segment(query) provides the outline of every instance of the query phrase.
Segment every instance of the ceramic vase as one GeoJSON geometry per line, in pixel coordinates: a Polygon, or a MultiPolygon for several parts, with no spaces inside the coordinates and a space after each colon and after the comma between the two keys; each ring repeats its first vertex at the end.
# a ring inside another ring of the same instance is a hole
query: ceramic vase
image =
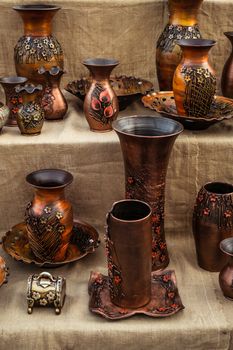
{"type": "Polygon", "coordinates": [[[66,252],[69,244],[73,226],[73,213],[71,204],[65,197],[65,189],[73,180],[73,175],[66,171],[58,169],[43,169],[34,172],[27,175],[26,180],[31,186],[35,188],[35,194],[33,200],[28,205],[26,209],[25,217],[28,233],[29,244],[35,256],[42,261],[55,262],[59,262],[64,260],[66,256],[66,252]]]}
{"type": "Polygon", "coordinates": [[[2,103],[0,101],[0,133],[2,129],[5,124],[6,124],[9,117],[10,111],[8,107],[2,103]]]}
{"type": "Polygon", "coordinates": [[[177,44],[177,40],[184,39],[200,39],[201,37],[197,22],[197,17],[198,11],[203,1],[204,0],[169,0],[168,3],[169,17],[169,21],[157,42],[156,55],[157,78],[159,83],[160,91],[172,91],[173,76],[176,68],[180,62],[182,57],[182,53],[180,48],[177,44]]]}
{"type": "Polygon", "coordinates": [[[223,254],[219,247],[220,242],[224,239],[233,236],[233,186],[225,183],[214,182],[212,183],[208,183],[201,188],[197,197],[193,215],[193,232],[195,240],[197,257],[198,263],[200,267],[208,271],[219,272],[227,262],[227,258],[225,254],[223,254]]]}
{"type": "Polygon", "coordinates": [[[52,34],[52,20],[54,16],[60,8],[54,5],[34,4],[24,5],[14,6],[13,9],[17,11],[23,20],[24,26],[24,34],[18,41],[15,47],[14,52],[15,67],[16,69],[17,75],[28,77],[29,82],[43,84],[46,82],[44,76],[37,73],[40,66],[44,66],[47,70],[54,66],[59,66],[62,70],[64,67],[64,63],[63,52],[61,46],[57,40],[52,34]]]}
{"type": "Polygon", "coordinates": [[[220,243],[220,248],[224,255],[225,255],[227,263],[226,264],[222,269],[219,275],[219,283],[224,296],[229,299],[233,300],[233,237],[225,239],[220,243]]]}
{"type": "Polygon", "coordinates": [[[209,63],[208,56],[209,50],[217,43],[213,40],[199,39],[193,40],[189,40],[180,40],[178,43],[182,49],[183,53],[183,57],[175,72],[173,80],[173,88],[175,101],[178,115],[198,118],[207,116],[214,98],[216,90],[216,81],[215,72],[209,63]]]}
{"type": "Polygon", "coordinates": [[[10,111],[7,122],[6,123],[7,126],[17,126],[17,122],[16,117],[19,109],[22,105],[23,98],[21,93],[16,93],[15,88],[17,85],[24,84],[27,82],[27,78],[23,77],[11,76],[9,77],[4,77],[0,79],[0,83],[2,86],[4,90],[6,100],[6,104],[8,107],[10,111]]]}
{"type": "Polygon", "coordinates": [[[59,67],[55,66],[49,69],[45,69],[44,67],[40,67],[38,71],[39,74],[44,75],[46,79],[46,83],[42,100],[42,105],[44,109],[45,115],[45,119],[50,120],[56,120],[63,119],[68,109],[68,105],[65,98],[60,89],[60,81],[62,76],[65,72],[59,67]]]}
{"type": "MultiPolygon", "coordinates": [[[[230,98],[233,98],[233,47],[232,47],[232,51],[225,64],[223,69],[221,81],[221,87],[223,96],[230,98]]],[[[224,32],[225,36],[230,40],[232,46],[233,46],[233,32],[224,32]]]]}
{"type": "Polygon", "coordinates": [[[146,203],[136,200],[124,200],[115,203],[107,217],[106,246],[108,262],[108,268],[110,295],[113,303],[123,308],[137,308],[143,306],[149,302],[151,297],[151,258],[150,258],[152,246],[151,227],[151,208],[146,203]]]}
{"type": "Polygon", "coordinates": [[[134,116],[119,119],[113,123],[113,127],[117,134],[120,140],[123,155],[125,170],[125,178],[126,198],[131,199],[136,199],[144,201],[150,205],[152,209],[152,270],[159,270],[166,267],[169,263],[169,259],[164,229],[164,217],[165,187],[166,175],[169,159],[173,145],[177,137],[183,130],[183,126],[179,123],[170,119],[162,117],[144,116],[134,116]]]}
{"type": "Polygon", "coordinates": [[[118,61],[111,59],[101,59],[88,59],[82,62],[89,70],[91,74],[92,78],[92,82],[90,88],[87,93],[85,97],[84,104],[84,112],[91,131],[104,132],[112,130],[112,123],[117,117],[119,110],[118,99],[114,91],[111,86],[110,81],[110,74],[112,71],[119,63],[118,61]]]}
{"type": "Polygon", "coordinates": [[[22,94],[22,105],[19,109],[17,113],[17,123],[22,135],[40,135],[41,131],[44,121],[44,112],[41,103],[43,87],[39,83],[39,85],[28,84],[23,86],[16,86],[15,89],[16,93],[22,94]]]}

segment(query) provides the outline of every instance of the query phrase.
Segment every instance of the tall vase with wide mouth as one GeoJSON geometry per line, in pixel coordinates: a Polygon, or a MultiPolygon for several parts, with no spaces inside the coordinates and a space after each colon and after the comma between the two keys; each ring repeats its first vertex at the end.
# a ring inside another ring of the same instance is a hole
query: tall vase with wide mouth
{"type": "Polygon", "coordinates": [[[219,182],[212,182],[204,185],[200,190],[197,197],[193,215],[193,231],[196,247],[197,260],[200,267],[206,270],[214,272],[219,272],[227,262],[227,256],[219,249],[219,245],[222,240],[229,237],[233,237],[233,185],[219,182]]]}
{"type": "Polygon", "coordinates": [[[213,40],[203,39],[191,40],[181,40],[177,42],[181,48],[183,53],[183,57],[175,72],[173,80],[173,88],[175,101],[178,115],[183,116],[195,117],[198,118],[207,116],[210,110],[211,105],[214,100],[216,89],[216,79],[215,72],[209,63],[209,50],[217,43],[213,40]]]}
{"type": "Polygon", "coordinates": [[[43,65],[46,69],[50,69],[53,66],[58,66],[64,69],[64,61],[63,52],[60,44],[52,34],[52,20],[54,16],[61,7],[47,4],[29,4],[27,5],[22,5],[14,6],[13,9],[17,11],[23,20],[24,26],[24,34],[18,41],[15,47],[14,52],[15,66],[17,74],[18,75],[27,77],[31,83],[45,83],[45,77],[38,74],[38,68],[43,65]]]}
{"type": "Polygon", "coordinates": [[[29,244],[35,256],[42,261],[57,262],[63,261],[66,257],[66,253],[72,233],[73,223],[73,213],[71,204],[65,197],[65,189],[73,180],[72,174],[66,171],[59,169],[43,169],[31,173],[27,175],[26,180],[31,186],[35,188],[35,194],[33,199],[28,205],[26,209],[25,217],[28,233],[29,244]]]}
{"type": "Polygon", "coordinates": [[[27,82],[27,78],[25,77],[11,76],[7,77],[3,77],[0,79],[0,83],[2,86],[4,90],[6,99],[6,104],[8,107],[10,111],[6,124],[8,126],[17,126],[17,119],[16,117],[19,110],[22,105],[23,100],[22,93],[18,93],[15,91],[15,87],[19,85],[24,84],[27,82]]]}
{"type": "Polygon", "coordinates": [[[182,53],[180,48],[177,44],[177,40],[184,39],[200,39],[201,35],[199,30],[197,18],[198,12],[203,0],[169,0],[168,3],[169,17],[169,21],[157,42],[156,57],[156,62],[157,74],[159,85],[161,91],[171,91],[172,89],[173,76],[176,68],[180,62],[182,57],[182,53]]]}
{"type": "Polygon", "coordinates": [[[224,296],[229,299],[233,301],[233,237],[229,238],[227,238],[220,242],[220,249],[225,256],[226,263],[225,265],[220,272],[219,277],[219,283],[224,296]]]}
{"type": "Polygon", "coordinates": [[[183,126],[179,123],[170,119],[162,117],[144,116],[130,116],[118,120],[113,123],[113,127],[117,134],[120,140],[123,155],[125,171],[125,180],[126,198],[131,199],[137,199],[148,203],[152,209],[152,270],[159,270],[164,268],[169,264],[169,259],[164,229],[164,217],[165,187],[166,175],[169,159],[173,145],[177,137],[183,130],[183,126]]]}
{"type": "Polygon", "coordinates": [[[228,38],[231,43],[232,47],[232,49],[231,53],[226,62],[223,69],[221,81],[221,87],[223,96],[230,98],[233,98],[233,32],[225,32],[224,35],[228,38]]]}
{"type": "Polygon", "coordinates": [[[89,70],[91,74],[92,78],[92,82],[90,88],[85,97],[84,104],[84,112],[91,131],[104,132],[112,130],[112,123],[117,117],[119,110],[118,99],[114,91],[111,86],[110,81],[110,75],[112,71],[119,63],[117,60],[112,59],[98,58],[93,59],[87,59],[83,61],[83,65],[85,65],[89,70]]]}
{"type": "Polygon", "coordinates": [[[150,301],[151,295],[151,257],[150,259],[152,245],[151,228],[151,208],[144,202],[136,200],[123,200],[113,204],[113,206],[107,217],[106,246],[108,262],[108,268],[110,295],[112,302],[117,305],[124,308],[137,308],[145,305],[150,301]]]}

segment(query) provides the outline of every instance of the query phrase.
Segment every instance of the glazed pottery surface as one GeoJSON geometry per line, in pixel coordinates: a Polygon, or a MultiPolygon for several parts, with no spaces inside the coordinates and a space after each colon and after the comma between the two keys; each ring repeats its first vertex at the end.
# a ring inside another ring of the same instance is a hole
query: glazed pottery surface
{"type": "Polygon", "coordinates": [[[0,255],[0,287],[5,283],[7,283],[7,276],[9,275],[8,268],[7,269],[5,261],[0,255]]]}
{"type": "Polygon", "coordinates": [[[2,130],[3,126],[7,123],[10,112],[10,110],[7,106],[3,105],[0,101],[0,131],[2,130]]]}
{"type": "Polygon", "coordinates": [[[151,251],[152,247],[151,226],[151,208],[146,203],[135,200],[124,200],[115,203],[107,217],[106,247],[107,253],[108,265],[109,285],[111,301],[115,304],[121,307],[134,308],[140,307],[148,303],[151,297],[151,251]]]}
{"type": "MultiPolygon", "coordinates": [[[[223,69],[221,81],[222,94],[226,97],[233,98],[233,47],[232,47],[232,51],[225,64],[223,69]]],[[[230,40],[231,44],[232,45],[233,45],[233,32],[224,32],[225,36],[230,40]]]]}
{"type": "Polygon", "coordinates": [[[173,76],[176,68],[180,62],[182,57],[182,53],[180,48],[177,44],[177,40],[184,39],[200,39],[201,35],[197,23],[197,17],[198,11],[203,1],[203,0],[168,0],[169,18],[169,22],[160,36],[157,43],[156,56],[156,60],[157,74],[160,90],[165,91],[173,90],[172,89],[173,76]]]}
{"type": "Polygon", "coordinates": [[[73,175],[66,171],[58,169],[41,169],[30,174],[26,177],[26,181],[35,188],[35,194],[33,200],[28,204],[25,215],[26,224],[27,224],[29,244],[36,257],[43,261],[48,261],[59,262],[65,259],[67,250],[72,232],[73,226],[73,213],[71,203],[65,199],[64,189],[73,181],[73,175]]]}
{"type": "Polygon", "coordinates": [[[95,59],[86,59],[83,63],[90,71],[92,78],[92,82],[90,88],[85,97],[84,104],[84,111],[86,118],[92,132],[93,131],[104,132],[112,130],[112,123],[117,117],[119,110],[119,106],[117,97],[114,91],[111,86],[109,78],[112,71],[119,63],[117,60],[111,59],[97,58],[95,59]]]}
{"type": "Polygon", "coordinates": [[[23,20],[24,26],[24,35],[20,38],[15,47],[14,54],[15,64],[17,75],[25,76],[33,83],[40,83],[42,84],[46,82],[44,76],[38,74],[38,68],[43,65],[46,69],[50,69],[53,66],[59,66],[62,70],[64,67],[64,61],[62,48],[56,38],[52,34],[52,27],[51,23],[54,16],[60,7],[51,5],[35,4],[24,5],[14,6],[13,9],[17,11],[23,20]]]}
{"type": "Polygon", "coordinates": [[[169,260],[164,230],[164,214],[165,186],[166,174],[170,155],[174,143],[177,137],[183,130],[182,124],[167,118],[148,116],[132,116],[119,119],[113,123],[113,127],[119,137],[123,154],[125,170],[125,178],[126,198],[143,200],[151,206],[152,210],[152,270],[158,270],[164,268],[168,265],[169,260]]]}
{"type": "Polygon", "coordinates": [[[215,41],[203,39],[191,40],[180,40],[178,43],[182,49],[183,53],[183,57],[175,72],[173,80],[173,88],[177,111],[178,115],[198,118],[201,117],[205,117],[210,111],[211,105],[214,99],[216,88],[216,80],[215,73],[208,61],[208,55],[209,51],[216,43],[215,41]]]}
{"type": "Polygon", "coordinates": [[[221,271],[219,275],[219,283],[223,293],[225,297],[229,298],[229,299],[233,300],[233,237],[225,239],[220,243],[220,248],[223,253],[226,257],[226,261],[228,261],[221,271]]]}
{"type": "Polygon", "coordinates": [[[199,266],[206,270],[216,272],[221,270],[227,261],[227,257],[219,248],[220,242],[225,238],[233,236],[233,185],[219,182],[214,182],[212,183],[208,183],[202,187],[198,194],[193,215],[193,232],[195,240],[197,257],[199,266]]]}

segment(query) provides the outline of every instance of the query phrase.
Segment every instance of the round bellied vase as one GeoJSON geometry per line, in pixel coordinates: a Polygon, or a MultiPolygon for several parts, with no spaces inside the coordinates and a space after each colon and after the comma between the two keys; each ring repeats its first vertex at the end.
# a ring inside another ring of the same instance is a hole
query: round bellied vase
{"type": "Polygon", "coordinates": [[[216,41],[204,39],[186,39],[178,41],[178,43],[182,49],[183,55],[182,59],[175,72],[173,80],[173,88],[175,101],[178,115],[192,117],[204,117],[209,113],[212,102],[213,102],[216,90],[216,81],[215,72],[209,63],[208,56],[209,51],[216,43],[216,41]]]}
{"type": "Polygon", "coordinates": [[[231,300],[233,300],[233,237],[225,239],[220,243],[220,248],[223,253],[226,257],[227,264],[226,262],[226,264],[222,269],[219,275],[219,281],[220,287],[225,297],[231,300]]]}
{"type": "Polygon", "coordinates": [[[182,57],[182,53],[180,48],[177,44],[177,40],[184,39],[200,39],[201,36],[197,22],[197,17],[198,11],[203,1],[204,0],[168,0],[169,21],[157,42],[156,55],[157,78],[159,83],[160,91],[171,91],[172,89],[173,76],[176,68],[180,62],[182,57]]]}
{"type": "Polygon", "coordinates": [[[25,217],[28,233],[29,244],[36,257],[43,261],[60,262],[64,260],[66,256],[66,252],[69,244],[73,226],[73,212],[71,204],[65,197],[65,189],[73,180],[72,174],[66,171],[59,169],[43,169],[31,173],[26,177],[26,181],[35,188],[35,194],[33,200],[28,205],[26,209],[25,217]]]}
{"type": "Polygon", "coordinates": [[[224,32],[225,36],[228,38],[231,43],[232,47],[232,50],[224,66],[221,79],[221,87],[223,96],[230,98],[233,98],[233,32],[224,32]]]}

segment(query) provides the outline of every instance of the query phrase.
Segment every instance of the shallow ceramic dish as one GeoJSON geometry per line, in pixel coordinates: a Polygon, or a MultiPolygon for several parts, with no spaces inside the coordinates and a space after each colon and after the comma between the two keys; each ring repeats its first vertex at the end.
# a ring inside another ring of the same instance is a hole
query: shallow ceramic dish
{"type": "MultiPolygon", "coordinates": [[[[124,109],[134,101],[140,97],[141,95],[145,94],[150,91],[153,87],[152,83],[146,80],[129,76],[112,76],[110,79],[111,85],[115,92],[118,97],[119,105],[119,109],[122,110],[124,109]]],[[[91,82],[90,78],[82,78],[82,79],[70,82],[64,89],[78,97],[83,101],[88,90],[90,86],[91,82]]]]}
{"type": "Polygon", "coordinates": [[[9,231],[5,235],[2,239],[2,246],[6,253],[16,260],[29,264],[33,263],[38,266],[42,267],[56,267],[79,260],[88,254],[93,253],[99,244],[99,236],[97,232],[93,227],[86,223],[76,220],[74,223],[73,232],[69,246],[67,250],[67,254],[65,260],[60,262],[43,262],[34,255],[30,247],[28,242],[26,224],[22,223],[16,225],[9,231]]]}
{"type": "Polygon", "coordinates": [[[7,283],[7,277],[9,273],[8,272],[8,268],[6,266],[5,261],[0,255],[0,287],[5,283],[7,283]]]}
{"type": "Polygon", "coordinates": [[[137,309],[132,309],[122,308],[113,304],[110,298],[108,277],[96,272],[91,272],[88,289],[90,297],[89,304],[89,308],[91,312],[98,314],[110,320],[117,320],[127,318],[137,314],[144,314],[148,316],[157,318],[171,316],[184,308],[176,284],[176,279],[175,272],[167,270],[162,272],[152,272],[151,277],[151,293],[152,291],[151,301],[146,305],[137,309]]]}
{"type": "Polygon", "coordinates": [[[152,92],[142,97],[142,102],[144,106],[156,111],[161,114],[178,121],[183,124],[186,129],[195,130],[200,130],[205,129],[212,125],[225,119],[231,119],[233,116],[233,99],[226,98],[221,96],[215,96],[214,102],[212,104],[209,114],[205,117],[201,118],[179,116],[177,113],[174,95],[172,91],[165,92],[152,92]]]}

